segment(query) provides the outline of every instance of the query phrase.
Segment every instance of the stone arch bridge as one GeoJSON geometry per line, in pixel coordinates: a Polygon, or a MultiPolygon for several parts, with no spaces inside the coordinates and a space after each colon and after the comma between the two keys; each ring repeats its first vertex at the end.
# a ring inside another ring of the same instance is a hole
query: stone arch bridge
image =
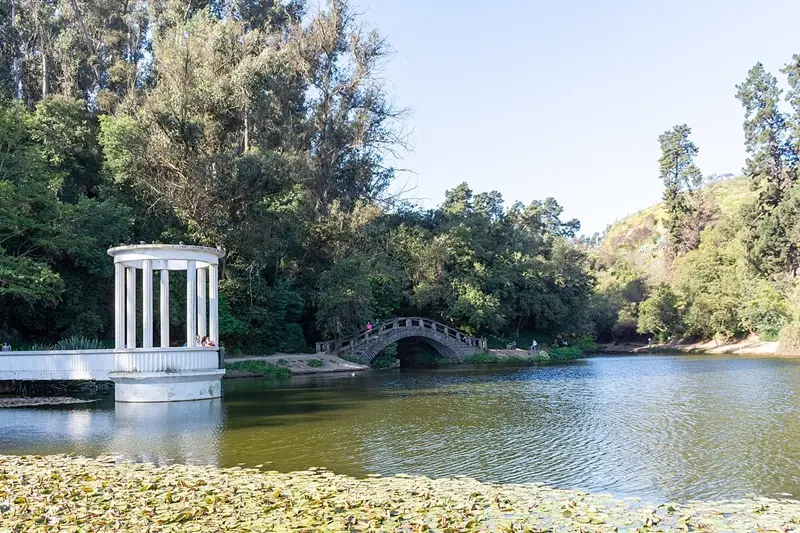
{"type": "Polygon", "coordinates": [[[408,338],[417,338],[431,346],[441,355],[459,363],[463,362],[466,357],[486,351],[487,347],[486,340],[472,337],[460,331],[429,319],[413,317],[403,317],[382,323],[371,330],[366,330],[353,337],[321,342],[316,343],[316,352],[340,356],[345,355],[367,366],[385,347],[400,340],[408,338]]]}

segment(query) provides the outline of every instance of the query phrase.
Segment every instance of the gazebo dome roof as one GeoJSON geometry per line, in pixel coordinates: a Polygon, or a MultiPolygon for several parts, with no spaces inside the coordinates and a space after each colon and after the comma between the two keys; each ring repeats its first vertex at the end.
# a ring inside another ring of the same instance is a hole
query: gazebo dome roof
{"type": "Polygon", "coordinates": [[[107,253],[114,258],[114,263],[122,263],[128,267],[142,268],[142,261],[152,260],[154,270],[187,270],[189,261],[195,261],[197,268],[204,268],[210,265],[217,265],[224,254],[220,249],[193,245],[173,244],[139,244],[137,245],[123,245],[109,249],[107,253]]]}

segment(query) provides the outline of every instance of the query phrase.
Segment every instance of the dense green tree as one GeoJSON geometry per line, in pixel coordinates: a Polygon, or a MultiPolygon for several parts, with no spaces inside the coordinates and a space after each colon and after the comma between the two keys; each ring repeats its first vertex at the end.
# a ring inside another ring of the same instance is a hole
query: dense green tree
{"type": "Polygon", "coordinates": [[[711,338],[717,335],[730,337],[741,331],[740,304],[743,299],[743,279],[747,268],[742,260],[743,254],[735,225],[719,225],[704,232],[699,248],[691,252],[679,260],[675,266],[675,282],[687,305],[684,321],[689,334],[704,338],[711,338]]]}
{"type": "MultiPolygon", "coordinates": [[[[796,180],[796,168],[797,154],[792,145],[787,117],[779,108],[782,91],[778,86],[776,78],[765,70],[761,63],[757,63],[749,72],[746,80],[737,87],[737,96],[745,111],[744,131],[745,135],[745,145],[748,155],[745,172],[758,194],[757,202],[746,207],[744,214],[747,224],[745,247],[754,266],[766,274],[795,273],[800,266],[800,252],[797,244],[787,233],[792,226],[785,226],[786,218],[794,220],[797,215],[785,213],[779,214],[777,209],[796,180]]],[[[789,79],[795,79],[791,73],[789,79]]]]}
{"type": "MultiPolygon", "coordinates": [[[[585,248],[574,243],[581,224],[563,218],[563,207],[553,198],[506,205],[498,191],[475,192],[465,183],[447,192],[443,206],[425,211],[398,201],[387,192],[395,171],[387,161],[405,148],[402,109],[395,108],[379,71],[391,48],[379,34],[365,27],[345,0],[333,0],[319,7],[292,0],[172,0],[116,2],[109,0],[14,0],[14,16],[0,17],[0,98],[0,116],[0,333],[21,340],[55,340],[71,333],[106,338],[111,332],[112,271],[105,249],[125,241],[196,242],[224,249],[221,286],[221,339],[229,349],[258,352],[307,350],[313,339],[355,333],[366,321],[400,315],[424,315],[477,334],[532,330],[552,333],[591,331],[599,318],[587,311],[595,282],[585,248]]],[[[176,305],[170,310],[177,332],[185,313],[176,305]]]]}
{"type": "Polygon", "coordinates": [[[653,292],[639,307],[638,323],[637,328],[641,334],[655,334],[660,340],[665,341],[669,337],[679,333],[682,329],[682,324],[678,297],[668,285],[662,284],[655,288],[653,292]]]}
{"type": "MultiPolygon", "coordinates": [[[[77,194],[75,184],[65,185],[64,179],[69,174],[63,170],[62,160],[54,156],[54,147],[41,141],[38,135],[41,123],[56,124],[61,118],[60,114],[49,115],[46,107],[32,115],[17,104],[0,109],[0,304],[0,330],[13,338],[23,334],[54,341],[63,335],[80,334],[104,338],[113,327],[113,314],[109,312],[112,271],[105,249],[129,238],[130,211],[112,199],[90,198],[77,194]],[[59,200],[60,193],[75,202],[69,203],[59,200]]],[[[71,152],[68,145],[58,148],[64,154],[71,152]]]]}
{"type": "Polygon", "coordinates": [[[323,333],[335,338],[351,335],[360,331],[367,322],[374,319],[376,302],[373,296],[368,258],[361,256],[354,256],[339,261],[320,276],[318,291],[316,296],[317,318],[323,333]]]}
{"type": "Polygon", "coordinates": [[[46,301],[56,302],[63,288],[63,283],[46,258],[59,246],[59,204],[56,194],[59,184],[58,176],[48,169],[45,159],[37,148],[26,126],[26,111],[19,105],[11,105],[0,110],[0,297],[3,297],[5,310],[11,309],[12,301],[27,303],[46,301]]]}

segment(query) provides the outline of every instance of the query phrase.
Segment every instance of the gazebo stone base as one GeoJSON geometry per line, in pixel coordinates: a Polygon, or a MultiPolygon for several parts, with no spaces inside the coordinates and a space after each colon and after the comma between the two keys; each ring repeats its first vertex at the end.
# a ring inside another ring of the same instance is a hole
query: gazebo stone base
{"type": "Polygon", "coordinates": [[[171,372],[109,372],[109,378],[115,383],[115,402],[141,403],[168,402],[212,399],[222,397],[221,379],[225,372],[224,368],[211,370],[187,370],[171,372]]]}

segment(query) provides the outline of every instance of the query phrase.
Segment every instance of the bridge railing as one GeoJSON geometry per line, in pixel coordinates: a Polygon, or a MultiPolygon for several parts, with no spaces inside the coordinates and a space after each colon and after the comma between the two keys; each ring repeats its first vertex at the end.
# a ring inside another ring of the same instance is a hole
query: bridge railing
{"type": "Polygon", "coordinates": [[[364,330],[354,337],[320,342],[316,343],[316,353],[334,353],[349,348],[353,348],[368,342],[372,339],[381,336],[399,328],[406,328],[410,327],[431,330],[445,335],[458,342],[480,349],[487,349],[486,340],[469,336],[460,331],[430,319],[415,317],[404,317],[382,323],[369,330],[364,330]]]}

